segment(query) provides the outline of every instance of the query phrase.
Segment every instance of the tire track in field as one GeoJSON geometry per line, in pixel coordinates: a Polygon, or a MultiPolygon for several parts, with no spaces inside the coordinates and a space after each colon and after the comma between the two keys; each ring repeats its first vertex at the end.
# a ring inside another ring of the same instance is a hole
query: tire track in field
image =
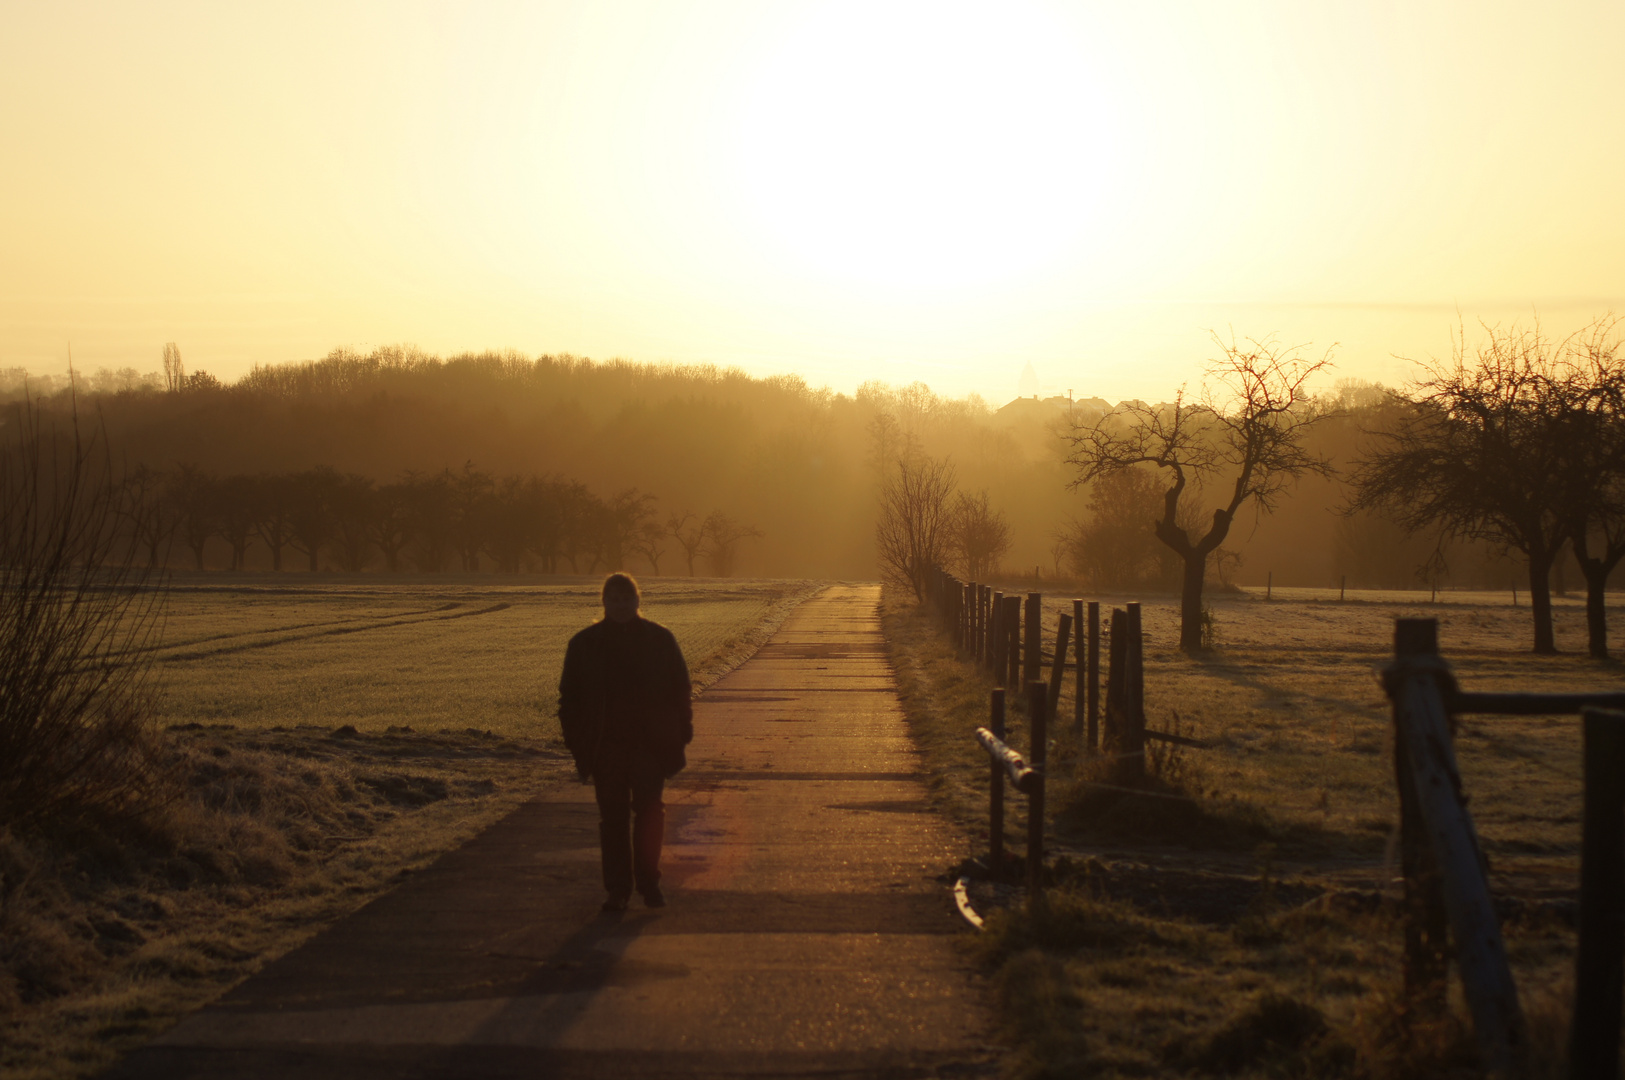
{"type": "Polygon", "coordinates": [[[512,607],[509,602],[463,611],[455,611],[445,614],[432,614],[422,618],[395,618],[390,621],[356,626],[335,626],[305,634],[290,634],[270,639],[223,646],[219,648],[178,652],[158,657],[159,662],[164,663],[206,659],[230,654],[331,637],[405,626],[422,625],[433,622],[450,621],[495,613],[512,607]]]}
{"type": "Polygon", "coordinates": [[[280,634],[317,627],[328,627],[371,620],[398,619],[403,617],[425,615],[452,610],[461,606],[460,602],[453,601],[431,607],[374,615],[352,615],[340,618],[320,619],[297,623],[246,630],[207,634],[179,641],[128,650],[122,655],[134,655],[144,652],[162,652],[167,650],[199,646],[209,642],[273,634],[280,634]]]}

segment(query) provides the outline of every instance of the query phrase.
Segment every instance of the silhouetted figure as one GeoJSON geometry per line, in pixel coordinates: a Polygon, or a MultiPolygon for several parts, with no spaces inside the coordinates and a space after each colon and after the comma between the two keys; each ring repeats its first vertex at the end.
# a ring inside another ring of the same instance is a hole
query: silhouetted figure
{"type": "Polygon", "coordinates": [[[663,906],[659,867],[664,825],[663,784],[686,765],[684,748],[693,736],[689,673],[678,644],[669,630],[639,616],[639,588],[631,576],[619,572],[606,578],[602,593],[605,618],[574,635],[568,646],[560,683],[559,713],[564,739],[583,781],[593,780],[599,810],[603,879],[608,894],[604,911],[624,911],[634,886],[651,908],[663,906]]]}

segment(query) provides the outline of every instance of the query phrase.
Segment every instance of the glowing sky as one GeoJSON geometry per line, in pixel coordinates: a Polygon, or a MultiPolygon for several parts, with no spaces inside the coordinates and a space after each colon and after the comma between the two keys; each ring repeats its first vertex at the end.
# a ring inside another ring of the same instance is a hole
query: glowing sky
{"type": "Polygon", "coordinates": [[[1007,400],[1030,361],[1047,391],[1164,398],[1209,355],[1206,327],[1339,347],[1340,374],[1396,381],[1408,370],[1391,356],[1446,353],[1455,319],[1540,317],[1555,331],[1625,304],[1625,88],[1619,67],[1625,4],[1345,3],[1119,3],[676,0],[439,4],[0,3],[0,365],[60,372],[71,344],[77,365],[157,369],[163,342],[178,341],[189,367],[232,378],[258,363],[314,358],[334,347],[411,343],[438,353],[496,348],[729,364],[849,390],[870,377],[1007,400]]]}

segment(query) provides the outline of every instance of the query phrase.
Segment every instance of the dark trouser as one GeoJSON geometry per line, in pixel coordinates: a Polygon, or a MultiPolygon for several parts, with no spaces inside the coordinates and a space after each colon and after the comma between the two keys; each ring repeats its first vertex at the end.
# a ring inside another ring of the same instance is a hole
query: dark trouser
{"type": "Polygon", "coordinates": [[[659,764],[644,757],[610,753],[594,769],[595,792],[600,813],[600,836],[604,887],[611,896],[627,897],[634,887],[642,894],[656,887],[660,879],[659,864],[664,832],[663,778],[659,764]]]}

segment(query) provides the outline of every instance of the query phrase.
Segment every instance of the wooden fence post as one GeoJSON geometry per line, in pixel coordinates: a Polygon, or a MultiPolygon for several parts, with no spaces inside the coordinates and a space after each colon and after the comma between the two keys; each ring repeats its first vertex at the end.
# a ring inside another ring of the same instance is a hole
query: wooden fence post
{"type": "MultiPolygon", "coordinates": [[[[1004,785],[1005,769],[1001,762],[993,759],[990,769],[989,857],[991,874],[997,879],[1004,862],[1004,785]]],[[[989,729],[1002,743],[1006,736],[1005,713],[1005,689],[996,688],[991,691],[989,729]]]]}
{"type": "Polygon", "coordinates": [[[1100,689],[1100,640],[1101,632],[1100,605],[1098,601],[1091,601],[1087,604],[1088,622],[1086,710],[1087,718],[1087,735],[1085,744],[1090,751],[1099,749],[1100,689]]]}
{"type": "Polygon", "coordinates": [[[1086,651],[1084,605],[1083,599],[1073,599],[1073,625],[1076,642],[1074,650],[1076,664],[1075,677],[1075,695],[1073,723],[1075,740],[1081,755],[1086,748],[1085,737],[1086,707],[1086,651]]]}
{"type": "Polygon", "coordinates": [[[1527,1036],[1497,917],[1484,875],[1482,858],[1470,812],[1464,804],[1439,677],[1447,670],[1436,655],[1436,622],[1432,622],[1435,655],[1397,656],[1388,673],[1398,706],[1396,713],[1403,746],[1409,759],[1417,807],[1439,877],[1464,993],[1471,1013],[1480,1056],[1487,1072],[1495,1076],[1523,1076],[1527,1049],[1527,1036]]]}
{"type": "Polygon", "coordinates": [[[1029,906],[1030,911],[1042,904],[1043,845],[1045,818],[1045,784],[1047,726],[1045,720],[1046,689],[1042,681],[1034,681],[1027,684],[1028,696],[1029,728],[1031,735],[1031,747],[1029,765],[1037,775],[1028,794],[1028,837],[1026,871],[1029,906]]]}
{"type": "Polygon", "coordinates": [[[1005,627],[1005,618],[1006,610],[1003,593],[995,590],[991,595],[990,607],[991,623],[991,631],[988,650],[988,661],[996,683],[1003,686],[1005,650],[1007,643],[1007,633],[1005,627]]]}
{"type": "Polygon", "coordinates": [[[1579,925],[1576,964],[1576,987],[1569,1050],[1569,1080],[1615,1080],[1619,1077],[1621,1014],[1625,1004],[1625,712],[1590,707],[1583,709],[1584,783],[1579,925]]]}
{"type": "Polygon", "coordinates": [[[1042,622],[1042,593],[1032,592],[1027,595],[1025,612],[1023,682],[1027,683],[1042,680],[1042,658],[1041,654],[1042,622]]]}
{"type": "Polygon", "coordinates": [[[981,586],[974,581],[965,587],[965,657],[974,665],[982,655],[978,653],[977,636],[977,623],[981,618],[981,604],[976,602],[981,593],[981,586]]]}
{"type": "Polygon", "coordinates": [[[1117,774],[1121,782],[1132,785],[1143,781],[1145,774],[1145,731],[1143,657],[1140,603],[1133,602],[1126,605],[1125,622],[1127,634],[1124,649],[1124,675],[1121,697],[1120,745],[1117,774]]]}
{"type": "Polygon", "coordinates": [[[1126,656],[1127,635],[1126,630],[1126,613],[1121,609],[1114,608],[1111,613],[1108,667],[1106,679],[1105,704],[1100,746],[1108,753],[1117,753],[1121,748],[1121,717],[1126,656]]]}
{"type": "MultiPolygon", "coordinates": [[[[1395,774],[1400,806],[1400,848],[1405,918],[1405,952],[1404,983],[1407,1000],[1436,1013],[1445,1004],[1448,919],[1435,866],[1417,806],[1412,766],[1401,730],[1401,704],[1398,695],[1392,695],[1395,774]]],[[[1428,619],[1397,619],[1394,639],[1396,664],[1410,657],[1437,657],[1437,621],[1428,619]]]]}
{"type": "Polygon", "coordinates": [[[1021,686],[1022,652],[1022,598],[1018,595],[1006,596],[1006,623],[1009,639],[1006,658],[1007,664],[1006,685],[1013,689],[1021,686]]]}
{"type": "Polygon", "coordinates": [[[984,668],[988,663],[988,636],[991,632],[988,620],[988,611],[993,603],[993,585],[982,585],[981,594],[977,599],[977,660],[984,668]]]}
{"type": "Polygon", "coordinates": [[[1058,722],[1058,708],[1064,672],[1066,654],[1070,641],[1072,618],[1071,614],[1060,614],[1056,642],[1048,691],[1047,717],[1058,722]]]}

